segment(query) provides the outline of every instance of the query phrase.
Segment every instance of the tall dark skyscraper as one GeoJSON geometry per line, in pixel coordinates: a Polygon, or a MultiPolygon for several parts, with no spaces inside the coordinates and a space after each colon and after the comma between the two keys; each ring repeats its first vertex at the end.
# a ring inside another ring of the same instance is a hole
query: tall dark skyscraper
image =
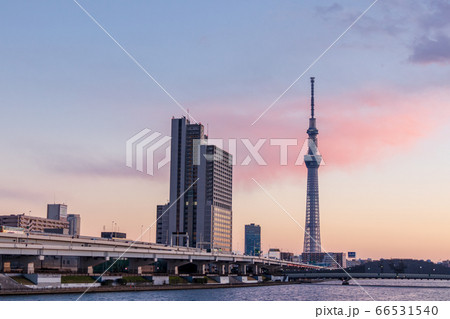
{"type": "Polygon", "coordinates": [[[188,118],[172,118],[172,125],[170,183],[170,204],[157,206],[157,243],[194,247],[232,252],[232,155],[214,145],[207,145],[207,137],[204,132],[203,124],[191,124],[188,118]]]}
{"type": "Polygon", "coordinates": [[[306,214],[305,228],[304,245],[304,253],[321,253],[320,223],[319,208],[319,196],[318,171],[322,158],[318,151],[318,144],[317,140],[318,130],[316,127],[316,119],[314,116],[314,77],[311,77],[311,116],[309,120],[309,127],[307,131],[308,137],[308,153],[304,157],[305,164],[307,168],[307,191],[306,214]]]}
{"type": "Polygon", "coordinates": [[[189,246],[196,247],[197,235],[196,231],[197,209],[197,193],[198,183],[194,183],[198,177],[198,165],[194,165],[194,140],[198,141],[208,139],[204,132],[204,126],[201,124],[191,124],[189,120],[184,117],[172,119],[171,138],[171,152],[170,185],[170,203],[174,203],[169,210],[169,231],[170,241],[175,245],[185,245],[186,240],[189,240],[189,246]],[[184,195],[183,193],[189,188],[189,189],[184,195]]]}
{"type": "Polygon", "coordinates": [[[245,225],[245,253],[246,255],[257,256],[261,253],[261,227],[252,223],[253,224],[245,225]]]}

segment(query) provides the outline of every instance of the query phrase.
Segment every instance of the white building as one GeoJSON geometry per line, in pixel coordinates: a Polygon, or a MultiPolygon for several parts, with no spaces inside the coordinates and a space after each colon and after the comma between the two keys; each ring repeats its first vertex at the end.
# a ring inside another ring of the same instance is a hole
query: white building
{"type": "Polygon", "coordinates": [[[268,252],[268,258],[279,259],[277,260],[281,259],[281,253],[280,249],[276,248],[270,248],[268,252]]]}

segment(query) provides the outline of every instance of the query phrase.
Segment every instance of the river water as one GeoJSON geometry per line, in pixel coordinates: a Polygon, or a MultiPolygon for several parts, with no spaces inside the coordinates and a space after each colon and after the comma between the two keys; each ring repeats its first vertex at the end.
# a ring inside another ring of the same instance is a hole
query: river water
{"type": "MultiPolygon", "coordinates": [[[[283,301],[297,300],[310,301],[373,300],[380,301],[413,301],[417,300],[450,301],[450,282],[444,281],[412,280],[357,280],[359,286],[352,280],[349,286],[343,286],[339,281],[334,281],[311,284],[297,284],[289,285],[208,289],[152,291],[130,292],[96,293],[86,293],[81,300],[90,301],[242,301],[268,301],[272,300],[283,301]]],[[[9,296],[0,296],[0,300],[25,300],[34,301],[38,300],[59,301],[65,301],[76,300],[81,294],[55,294],[53,295],[9,296]]]]}

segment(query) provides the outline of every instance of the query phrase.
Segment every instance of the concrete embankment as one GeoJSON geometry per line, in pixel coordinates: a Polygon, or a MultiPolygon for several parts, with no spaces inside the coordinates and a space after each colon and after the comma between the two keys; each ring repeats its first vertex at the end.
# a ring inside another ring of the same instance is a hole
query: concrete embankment
{"type": "Polygon", "coordinates": [[[0,293],[4,290],[19,290],[30,289],[25,286],[21,284],[20,284],[12,279],[10,277],[3,274],[0,274],[0,293]]]}
{"type": "MultiPolygon", "coordinates": [[[[142,291],[152,291],[175,290],[202,289],[234,288],[255,287],[298,284],[302,282],[264,282],[260,283],[247,283],[225,284],[176,284],[155,286],[151,285],[141,286],[137,285],[133,286],[107,286],[93,287],[88,290],[87,293],[107,292],[119,292],[142,291]]],[[[87,288],[85,287],[79,287],[75,288],[51,288],[16,290],[12,289],[0,290],[0,295],[25,295],[48,294],[61,294],[84,293],[87,288]]]]}

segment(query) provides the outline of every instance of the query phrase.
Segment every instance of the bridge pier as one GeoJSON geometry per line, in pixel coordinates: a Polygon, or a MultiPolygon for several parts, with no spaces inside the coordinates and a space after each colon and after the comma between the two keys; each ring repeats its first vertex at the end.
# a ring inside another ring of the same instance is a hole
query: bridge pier
{"type": "Polygon", "coordinates": [[[34,272],[35,267],[35,263],[38,264],[36,263],[40,260],[34,256],[21,256],[20,259],[24,267],[24,273],[29,274],[33,274],[34,272]]]}
{"type": "Polygon", "coordinates": [[[258,264],[253,264],[253,275],[259,275],[259,271],[260,269],[258,264]]]}
{"type": "Polygon", "coordinates": [[[218,271],[219,275],[225,275],[227,274],[226,269],[226,264],[217,264],[218,271]]]}
{"type": "Polygon", "coordinates": [[[208,267],[209,269],[208,264],[202,263],[198,269],[200,269],[200,273],[203,275],[206,275],[209,271],[207,269],[208,267]]]}
{"type": "Polygon", "coordinates": [[[154,263],[155,261],[152,259],[142,259],[132,258],[130,259],[129,260],[129,264],[128,269],[130,273],[134,273],[140,275],[142,275],[143,271],[143,266],[146,266],[154,263]]]}
{"type": "Polygon", "coordinates": [[[197,273],[204,275],[207,275],[205,274],[209,273],[209,263],[201,262],[194,262],[197,268],[197,273]]]}
{"type": "Polygon", "coordinates": [[[248,264],[241,263],[240,265],[239,263],[239,271],[238,269],[239,274],[243,275],[247,275],[247,266],[248,264]]]}
{"type": "Polygon", "coordinates": [[[109,257],[80,257],[79,266],[79,270],[81,273],[85,273],[89,275],[93,275],[93,267],[103,263],[108,260],[109,260],[109,257]]]}
{"type": "Polygon", "coordinates": [[[216,263],[217,273],[220,275],[227,275],[232,274],[233,266],[236,264],[229,262],[231,263],[216,263]]]}
{"type": "Polygon", "coordinates": [[[27,274],[33,274],[35,269],[38,268],[40,259],[38,256],[26,256],[28,255],[20,256],[14,255],[12,256],[1,256],[0,269],[1,272],[10,272],[19,270],[27,274]]]}
{"type": "Polygon", "coordinates": [[[270,274],[274,274],[275,273],[277,268],[279,268],[279,266],[275,265],[271,265],[268,264],[264,265],[266,269],[267,269],[270,274]]]}
{"type": "MultiPolygon", "coordinates": [[[[167,260],[167,271],[169,274],[173,274],[178,275],[179,273],[179,267],[190,263],[190,262],[185,260],[181,261],[177,260],[167,260]]],[[[198,267],[197,264],[196,266],[198,267]]]]}

